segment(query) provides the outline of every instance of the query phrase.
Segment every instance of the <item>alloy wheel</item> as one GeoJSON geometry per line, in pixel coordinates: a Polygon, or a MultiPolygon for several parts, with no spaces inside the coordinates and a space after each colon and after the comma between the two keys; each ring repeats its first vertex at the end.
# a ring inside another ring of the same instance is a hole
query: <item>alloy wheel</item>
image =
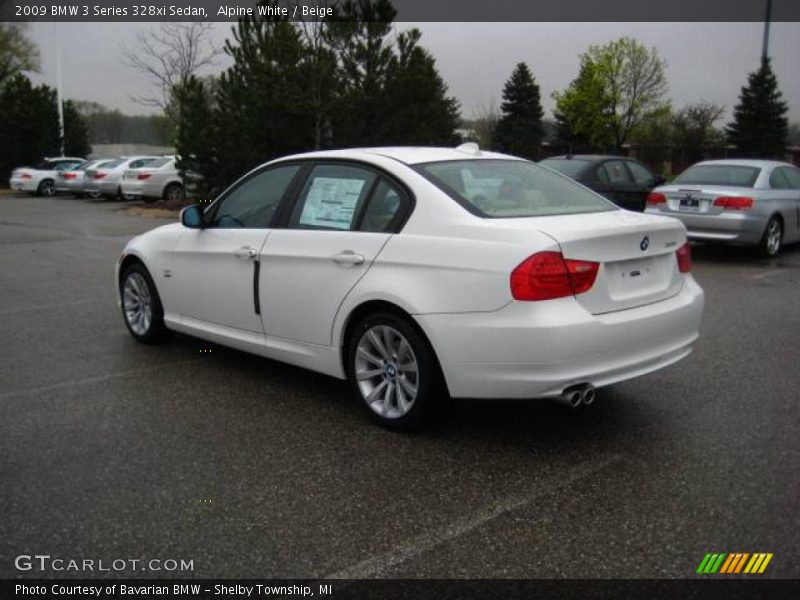
{"type": "Polygon", "coordinates": [[[419,368],[415,354],[407,339],[396,329],[387,325],[376,325],[365,331],[357,344],[355,355],[355,376],[359,390],[364,400],[373,411],[384,418],[395,419],[405,416],[413,408],[419,389],[419,368]]]}
{"type": "Polygon", "coordinates": [[[773,219],[768,226],[766,245],[768,253],[772,256],[776,255],[780,249],[782,238],[782,230],[780,222],[776,219],[773,219]]]}
{"type": "Polygon", "coordinates": [[[152,319],[152,295],[148,284],[143,276],[137,272],[132,272],[126,279],[123,288],[123,307],[125,318],[132,331],[139,336],[147,335],[152,319]]]}

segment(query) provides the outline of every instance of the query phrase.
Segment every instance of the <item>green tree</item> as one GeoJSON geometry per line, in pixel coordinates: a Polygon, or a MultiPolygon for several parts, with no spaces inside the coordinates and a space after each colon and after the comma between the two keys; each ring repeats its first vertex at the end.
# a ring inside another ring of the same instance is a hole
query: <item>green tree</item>
{"type": "Polygon", "coordinates": [[[40,64],[40,58],[38,49],[35,44],[28,39],[25,34],[25,24],[18,23],[0,22],[0,88],[14,76],[24,71],[38,71],[40,64]]]}
{"type": "Polygon", "coordinates": [[[213,108],[213,100],[202,80],[192,75],[172,92],[182,110],[179,115],[175,141],[176,151],[179,157],[177,166],[185,183],[185,191],[204,199],[212,198],[226,183],[215,176],[218,162],[214,152],[217,129],[214,125],[215,119],[213,108]]]}
{"type": "Polygon", "coordinates": [[[574,133],[587,136],[595,146],[603,149],[611,147],[619,153],[631,134],[650,116],[663,108],[668,87],[665,73],[666,64],[655,48],[648,48],[632,38],[624,37],[601,46],[592,46],[581,56],[581,69],[578,76],[564,92],[553,94],[556,101],[556,111],[562,115],[574,133]]]}
{"type": "Polygon", "coordinates": [[[28,78],[18,73],[10,78],[0,90],[0,138],[3,142],[0,146],[0,176],[6,179],[14,167],[34,164],[46,156],[58,155],[60,150],[59,125],[55,91],[44,85],[34,87],[28,78]]]}
{"type": "Polygon", "coordinates": [[[89,132],[87,123],[77,109],[74,102],[70,100],[66,100],[63,105],[64,125],[64,152],[66,156],[87,157],[91,152],[91,147],[89,143],[89,132]]]}
{"type": "Polygon", "coordinates": [[[504,86],[501,116],[494,133],[494,147],[501,151],[536,160],[539,156],[540,146],[544,135],[542,123],[543,112],[540,100],[540,90],[528,66],[522,62],[517,64],[510,78],[504,86]]]}
{"type": "Polygon", "coordinates": [[[697,162],[704,159],[710,151],[724,147],[725,141],[724,135],[716,128],[715,123],[721,118],[725,107],[706,101],[700,101],[696,103],[687,105],[675,114],[672,119],[672,143],[681,154],[682,160],[689,163],[697,162]]]}
{"type": "Polygon", "coordinates": [[[421,34],[416,28],[402,33],[398,36],[397,53],[388,66],[385,88],[383,92],[385,113],[379,121],[380,143],[402,145],[452,145],[456,143],[455,130],[460,122],[458,101],[447,96],[447,87],[435,67],[435,61],[428,51],[418,45],[421,34]]]}
{"type": "Polygon", "coordinates": [[[741,89],[739,104],[735,107],[733,120],[727,127],[728,141],[736,147],[736,152],[741,156],[768,158],[781,158],[785,155],[788,133],[787,106],[779,89],[777,79],[772,69],[770,60],[767,56],[762,61],[759,69],[749,75],[747,85],[741,89]]]}

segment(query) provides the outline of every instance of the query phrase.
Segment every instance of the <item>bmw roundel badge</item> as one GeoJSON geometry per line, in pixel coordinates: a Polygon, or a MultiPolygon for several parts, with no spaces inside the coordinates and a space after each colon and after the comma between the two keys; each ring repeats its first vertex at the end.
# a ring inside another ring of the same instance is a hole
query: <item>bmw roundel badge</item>
{"type": "Polygon", "coordinates": [[[640,248],[643,252],[647,250],[649,246],[650,241],[648,236],[646,236],[641,240],[640,244],[640,248]]]}

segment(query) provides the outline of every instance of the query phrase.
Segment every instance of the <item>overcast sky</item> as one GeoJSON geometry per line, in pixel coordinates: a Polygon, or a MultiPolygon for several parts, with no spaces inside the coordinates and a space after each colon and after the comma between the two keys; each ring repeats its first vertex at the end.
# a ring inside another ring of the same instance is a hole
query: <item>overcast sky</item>
{"type": "MultiPolygon", "coordinates": [[[[598,44],[627,35],[656,48],[666,60],[671,99],[676,107],[703,99],[725,105],[728,117],[749,72],[757,68],[761,50],[763,23],[423,23],[417,25],[423,32],[422,42],[435,56],[440,71],[452,94],[460,100],[464,117],[472,117],[476,110],[493,102],[499,107],[503,85],[517,62],[523,61],[529,64],[542,90],[542,100],[547,117],[551,117],[553,91],[563,89],[577,74],[580,53],[590,44],[598,44]]],[[[133,44],[136,31],[156,26],[143,23],[61,23],[59,29],[65,97],[95,101],[131,114],[148,113],[147,109],[132,102],[129,97],[141,93],[149,84],[141,75],[122,64],[121,43],[133,44]]],[[[773,23],[770,50],[781,89],[789,104],[791,121],[800,121],[800,23],[773,23]]],[[[42,73],[33,76],[35,80],[55,85],[56,62],[55,23],[38,23],[31,26],[29,34],[39,46],[42,54],[42,73]]],[[[219,44],[230,35],[231,23],[214,23],[214,34],[219,44]]],[[[224,57],[217,68],[222,69],[227,63],[224,57]]],[[[404,29],[412,24],[399,24],[404,29]]]]}

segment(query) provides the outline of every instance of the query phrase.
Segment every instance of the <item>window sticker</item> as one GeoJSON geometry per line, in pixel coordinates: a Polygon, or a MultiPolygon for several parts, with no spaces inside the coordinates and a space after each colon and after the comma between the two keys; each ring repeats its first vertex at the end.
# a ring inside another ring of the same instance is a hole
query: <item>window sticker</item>
{"type": "Polygon", "coordinates": [[[322,177],[315,177],[306,196],[306,200],[299,221],[300,225],[348,230],[351,226],[358,201],[365,183],[364,179],[346,179],[322,177]]]}

